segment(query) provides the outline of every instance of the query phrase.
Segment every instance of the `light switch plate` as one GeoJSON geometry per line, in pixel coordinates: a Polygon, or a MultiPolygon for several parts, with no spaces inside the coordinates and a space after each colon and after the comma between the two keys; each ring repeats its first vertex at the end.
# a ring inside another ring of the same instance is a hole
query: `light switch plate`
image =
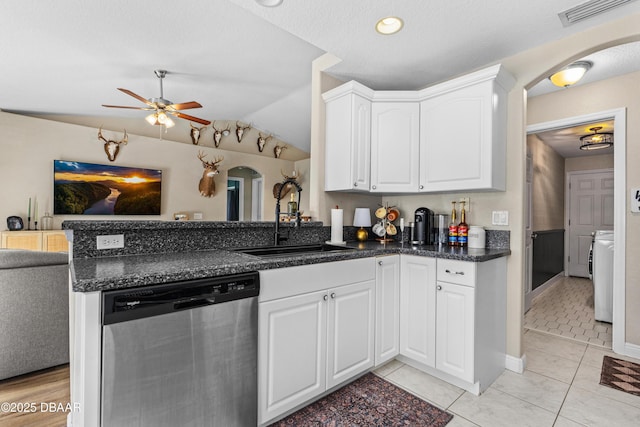
{"type": "Polygon", "coordinates": [[[509,215],[508,211],[492,211],[492,225],[501,225],[505,226],[509,224],[508,219],[509,215]]]}
{"type": "Polygon", "coordinates": [[[640,213],[640,188],[635,188],[631,190],[631,194],[630,203],[631,212],[638,213],[640,213]]]}

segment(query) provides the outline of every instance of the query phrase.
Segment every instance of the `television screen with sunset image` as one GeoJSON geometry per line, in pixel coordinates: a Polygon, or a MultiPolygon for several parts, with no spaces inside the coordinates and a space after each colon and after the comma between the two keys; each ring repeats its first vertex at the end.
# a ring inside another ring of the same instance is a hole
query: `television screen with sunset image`
{"type": "Polygon", "coordinates": [[[72,161],[54,160],[54,214],[61,215],[73,214],[96,215],[161,215],[161,185],[162,171],[159,170],[87,163],[72,161]]]}

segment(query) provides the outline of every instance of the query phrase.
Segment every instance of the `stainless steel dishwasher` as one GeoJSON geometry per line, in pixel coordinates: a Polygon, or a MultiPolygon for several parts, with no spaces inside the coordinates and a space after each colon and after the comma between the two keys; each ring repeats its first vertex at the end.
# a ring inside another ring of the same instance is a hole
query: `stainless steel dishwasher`
{"type": "Polygon", "coordinates": [[[257,330],[259,279],[257,272],[180,282],[169,284],[103,292],[103,330],[101,418],[102,427],[222,426],[257,426],[257,330]]]}

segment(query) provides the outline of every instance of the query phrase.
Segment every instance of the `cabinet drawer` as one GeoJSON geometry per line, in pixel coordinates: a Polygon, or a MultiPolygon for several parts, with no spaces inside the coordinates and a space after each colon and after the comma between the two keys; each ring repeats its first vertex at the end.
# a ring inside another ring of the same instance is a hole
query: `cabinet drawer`
{"type": "Polygon", "coordinates": [[[471,262],[443,259],[437,259],[437,280],[440,281],[474,287],[475,285],[475,276],[476,271],[475,264],[471,262]]]}

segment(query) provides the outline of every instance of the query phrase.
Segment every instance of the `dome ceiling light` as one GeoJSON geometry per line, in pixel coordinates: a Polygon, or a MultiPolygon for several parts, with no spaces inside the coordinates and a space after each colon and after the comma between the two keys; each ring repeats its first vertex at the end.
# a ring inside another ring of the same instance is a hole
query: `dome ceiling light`
{"type": "Polygon", "coordinates": [[[375,28],[378,33],[385,35],[389,35],[394,34],[398,32],[402,29],[404,24],[402,19],[398,17],[393,16],[389,16],[381,19],[376,23],[375,28]]]}
{"type": "Polygon", "coordinates": [[[608,148],[613,146],[613,133],[608,132],[598,133],[602,128],[602,126],[599,126],[588,129],[594,133],[580,137],[581,144],[580,149],[583,150],[595,150],[608,148]]]}
{"type": "Polygon", "coordinates": [[[562,69],[550,76],[549,79],[555,86],[562,87],[567,87],[577,83],[592,66],[594,64],[589,61],[578,61],[568,65],[562,69]]]}
{"type": "Polygon", "coordinates": [[[283,0],[255,0],[259,5],[267,7],[275,7],[280,6],[283,2],[283,0]]]}

